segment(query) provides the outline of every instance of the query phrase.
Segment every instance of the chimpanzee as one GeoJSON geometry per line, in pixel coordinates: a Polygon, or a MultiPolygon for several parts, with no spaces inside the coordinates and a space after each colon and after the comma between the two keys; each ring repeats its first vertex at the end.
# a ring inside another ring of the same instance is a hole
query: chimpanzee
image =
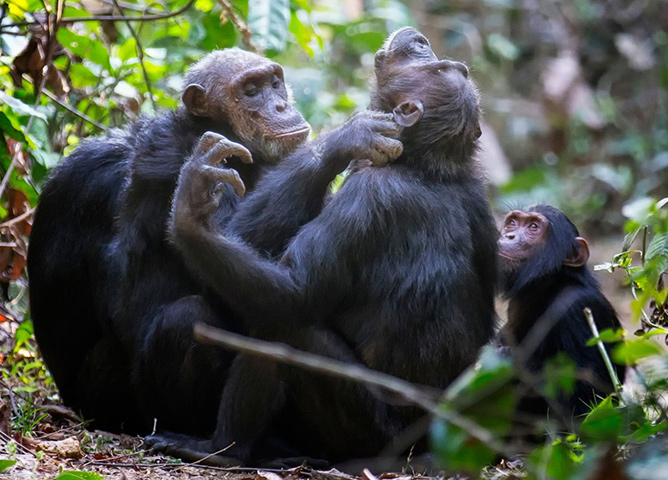
{"type": "MultiPolygon", "coordinates": [[[[589,380],[577,380],[573,393],[557,399],[562,412],[552,412],[553,417],[563,413],[563,419],[568,421],[573,414],[577,416],[586,413],[597,398],[602,398],[615,390],[601,355],[595,346],[585,346],[592,334],[583,310],[587,307],[591,309],[598,329],[620,328],[620,323],[612,306],[601,292],[596,281],[586,265],[589,255],[589,245],[562,211],[547,205],[536,205],[524,210],[512,211],[506,216],[499,241],[500,273],[503,293],[509,299],[508,320],[501,332],[501,341],[513,351],[513,355],[529,373],[534,374],[541,371],[546,361],[561,353],[567,354],[575,363],[579,371],[589,374],[589,380]]],[[[547,406],[540,398],[530,395],[520,401],[519,412],[544,416],[547,406]]],[[[626,367],[616,366],[617,374],[622,381],[626,367]]]]}
{"type": "MultiPolygon", "coordinates": [[[[392,35],[376,56],[377,85],[371,106],[391,114],[404,129],[399,138],[404,146],[402,155],[384,168],[359,167],[315,219],[301,228],[279,261],[266,258],[239,238],[211,229],[207,219],[220,200],[219,192],[229,179],[216,174],[215,165],[222,155],[195,156],[183,168],[175,196],[170,230],[175,244],[218,296],[241,316],[246,330],[258,336],[288,343],[335,358],[356,362],[422,384],[443,388],[476,359],[478,350],[493,334],[496,251],[496,231],[479,169],[474,158],[480,133],[478,94],[464,64],[436,58],[426,38],[414,28],[403,28],[392,35]]],[[[333,461],[375,455],[420,414],[412,409],[385,404],[364,387],[279,366],[271,362],[240,354],[235,360],[223,395],[216,431],[211,440],[200,441],[181,435],[157,435],[150,440],[155,447],[190,459],[234,445],[223,454],[246,463],[260,457],[254,446],[277,413],[286,407],[299,415],[290,428],[304,430],[308,443],[300,453],[333,461]]],[[[365,142],[366,132],[357,132],[345,142],[365,142]]]]}
{"type": "MultiPolygon", "coordinates": [[[[179,387],[189,400],[202,392],[190,388],[196,383],[215,383],[215,373],[224,368],[224,359],[202,366],[186,355],[192,325],[186,321],[174,334],[183,350],[169,343],[170,336],[157,333],[164,327],[153,318],[166,311],[178,318],[180,313],[196,315],[212,310],[201,297],[187,297],[203,290],[164,238],[165,223],[180,167],[204,132],[212,130],[244,143],[251,151],[257,165],[246,168],[239,158],[231,159],[251,187],[264,164],[274,164],[304,142],[310,127],[290,104],[280,65],[237,48],[211,53],[189,71],[181,109],[151,118],[141,118],[123,130],[113,129],[107,136],[87,141],[59,166],[45,186],[35,218],[29,258],[31,305],[38,341],[66,404],[80,410],[100,428],[129,431],[145,429],[160,409],[152,409],[152,396],[174,407],[168,411],[175,419],[186,410],[197,418],[215,415],[215,410],[204,413],[179,395],[179,387]],[[130,377],[144,380],[143,371],[155,384],[140,384],[142,390],[135,394],[130,377]],[[143,407],[141,411],[136,406],[137,394],[143,407]]],[[[287,161],[282,171],[267,175],[266,182],[274,203],[259,195],[238,219],[236,230],[269,252],[279,252],[300,225],[318,213],[329,182],[347,166],[352,150],[336,138],[346,138],[350,129],[369,129],[371,143],[358,152],[382,162],[401,153],[394,144],[373,129],[394,127],[378,114],[369,114],[331,133],[287,161]],[[284,181],[291,186],[286,192],[275,191],[284,181]],[[254,234],[263,223],[267,236],[254,234]],[[334,148],[322,148],[328,140],[334,148]]],[[[250,161],[249,151],[212,132],[200,139],[198,149],[226,150],[250,161]]],[[[239,199],[231,193],[218,211],[216,220],[223,224],[239,199]]],[[[224,173],[237,175],[235,170],[220,170],[224,173]]],[[[216,394],[208,401],[217,405],[216,394]]]]}

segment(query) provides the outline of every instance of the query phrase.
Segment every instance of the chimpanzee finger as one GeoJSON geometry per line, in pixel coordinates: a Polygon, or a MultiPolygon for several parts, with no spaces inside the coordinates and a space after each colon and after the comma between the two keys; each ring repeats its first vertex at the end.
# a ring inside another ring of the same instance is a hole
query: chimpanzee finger
{"type": "Polygon", "coordinates": [[[252,157],[250,153],[246,148],[239,144],[231,141],[223,137],[220,141],[207,152],[201,160],[201,163],[207,164],[211,166],[216,166],[221,163],[226,163],[226,158],[233,156],[237,156],[245,163],[252,163],[252,157]]]}
{"type": "Polygon", "coordinates": [[[243,197],[246,191],[245,186],[237,171],[233,169],[229,168],[219,169],[218,180],[230,184],[233,188],[235,192],[239,197],[243,197]]]}
{"type": "Polygon", "coordinates": [[[194,151],[195,157],[201,157],[205,155],[211,148],[222,140],[226,140],[225,137],[215,132],[207,131],[200,138],[198,142],[194,151]]]}
{"type": "Polygon", "coordinates": [[[394,160],[402,154],[403,150],[403,144],[398,140],[393,139],[382,136],[379,136],[378,140],[374,144],[375,147],[382,155],[386,157],[386,163],[394,160]]]}
{"type": "Polygon", "coordinates": [[[374,131],[388,137],[393,138],[397,138],[400,134],[403,128],[395,122],[392,116],[389,120],[377,121],[373,126],[374,131]]]}

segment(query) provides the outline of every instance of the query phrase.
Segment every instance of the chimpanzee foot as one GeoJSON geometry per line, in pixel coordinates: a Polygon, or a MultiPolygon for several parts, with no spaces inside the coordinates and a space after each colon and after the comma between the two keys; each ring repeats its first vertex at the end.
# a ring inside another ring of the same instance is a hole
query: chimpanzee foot
{"type": "Polygon", "coordinates": [[[214,453],[221,449],[215,449],[211,441],[199,440],[195,437],[186,435],[166,432],[165,433],[147,436],[144,441],[144,448],[182,459],[188,462],[195,462],[208,465],[224,467],[241,466],[245,465],[241,460],[232,456],[226,456],[222,451],[220,455],[214,453]]]}
{"type": "Polygon", "coordinates": [[[288,469],[300,466],[306,463],[307,466],[317,470],[322,470],[331,468],[331,465],[329,461],[322,459],[299,456],[294,457],[279,458],[268,460],[264,460],[257,463],[260,468],[283,469],[288,469]]]}

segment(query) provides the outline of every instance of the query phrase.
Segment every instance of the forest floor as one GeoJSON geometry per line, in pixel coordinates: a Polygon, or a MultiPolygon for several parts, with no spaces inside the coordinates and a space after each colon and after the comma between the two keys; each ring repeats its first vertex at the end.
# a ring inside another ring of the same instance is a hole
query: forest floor
{"type": "MultiPolygon", "coordinates": [[[[388,479],[405,480],[429,478],[409,465],[401,471],[374,476],[370,472],[356,478],[337,470],[321,471],[315,470],[306,465],[287,470],[243,468],[222,468],[182,463],[178,460],[142,449],[143,438],[96,431],[88,433],[73,412],[54,401],[54,387],[40,384],[18,391],[17,386],[25,386],[12,378],[11,374],[0,381],[0,478],[47,480],[142,480],[147,479],[170,480],[205,480],[214,479],[237,480],[379,480],[388,479]],[[25,418],[20,419],[21,428],[17,430],[17,405],[23,405],[18,409],[25,418]],[[25,395],[32,397],[26,402],[25,395]]],[[[617,311],[628,332],[634,332],[631,320],[629,289],[622,286],[623,272],[597,272],[596,277],[617,311]]],[[[487,469],[483,478],[496,479],[524,478],[520,462],[503,462],[487,469]]],[[[622,242],[616,239],[595,242],[592,246],[591,266],[611,260],[622,242]]],[[[445,479],[437,471],[431,475],[445,479]]],[[[503,317],[503,303],[498,313],[503,317]]],[[[34,362],[42,362],[38,357],[34,362]]]]}

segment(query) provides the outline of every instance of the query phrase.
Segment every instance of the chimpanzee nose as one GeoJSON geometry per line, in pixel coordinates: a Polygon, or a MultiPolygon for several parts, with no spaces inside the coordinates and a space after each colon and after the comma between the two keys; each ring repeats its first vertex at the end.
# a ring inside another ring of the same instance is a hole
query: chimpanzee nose
{"type": "Polygon", "coordinates": [[[465,78],[469,78],[469,71],[468,67],[464,64],[460,62],[453,62],[453,66],[462,73],[465,78]]]}
{"type": "Polygon", "coordinates": [[[510,240],[514,240],[515,238],[515,233],[509,232],[504,235],[506,239],[510,240]]]}
{"type": "Polygon", "coordinates": [[[279,112],[284,112],[287,107],[287,103],[285,102],[280,102],[276,104],[276,110],[279,112]]]}

